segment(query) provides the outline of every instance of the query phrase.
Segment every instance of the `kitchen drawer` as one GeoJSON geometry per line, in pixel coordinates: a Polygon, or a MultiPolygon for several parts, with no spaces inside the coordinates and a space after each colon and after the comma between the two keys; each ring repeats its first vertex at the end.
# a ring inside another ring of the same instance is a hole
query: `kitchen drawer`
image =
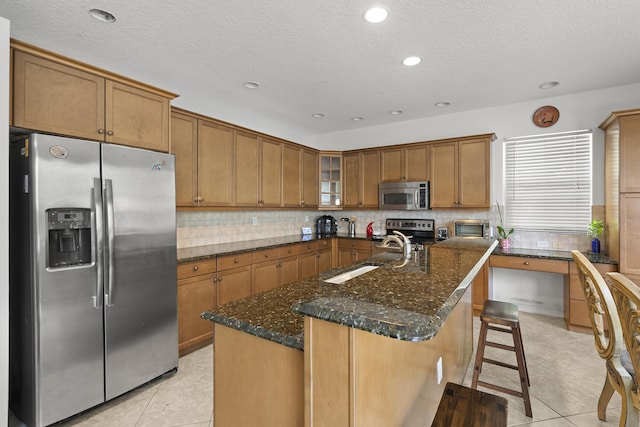
{"type": "Polygon", "coordinates": [[[309,241],[311,242],[307,242],[301,243],[299,244],[300,250],[300,254],[306,254],[316,252],[318,249],[318,243],[315,241],[309,241]]]}
{"type": "Polygon", "coordinates": [[[320,250],[327,249],[331,249],[332,245],[332,243],[331,243],[333,239],[322,239],[324,240],[320,240],[316,241],[316,243],[319,251],[320,250]]]}
{"type": "MultiPolygon", "coordinates": [[[[617,271],[617,265],[612,264],[594,263],[593,265],[600,273],[603,277],[604,279],[606,271],[607,272],[612,272],[617,271]]],[[[572,260],[570,263],[570,267],[569,274],[574,275],[578,275],[578,271],[576,265],[572,260]]]]}
{"type": "Polygon", "coordinates": [[[350,239],[338,239],[338,247],[341,249],[354,249],[362,251],[372,251],[372,245],[371,241],[366,240],[350,239]]]}
{"type": "Polygon", "coordinates": [[[490,258],[490,266],[494,267],[516,269],[563,274],[568,274],[569,269],[568,265],[568,261],[534,258],[511,256],[492,255],[490,258]]]}
{"type": "Polygon", "coordinates": [[[273,261],[277,260],[278,256],[278,251],[275,247],[274,249],[261,250],[253,252],[252,257],[252,261],[254,264],[269,261],[273,261]]]}
{"type": "Polygon", "coordinates": [[[177,278],[179,279],[217,272],[216,271],[216,261],[215,258],[209,259],[189,262],[177,263],[177,278]]]}
{"type": "MultiPolygon", "coordinates": [[[[584,292],[581,285],[576,265],[572,260],[569,264],[570,277],[569,278],[569,296],[571,299],[582,300],[584,301],[584,292]]],[[[594,266],[598,271],[604,279],[605,277],[605,273],[608,272],[617,271],[617,265],[596,263],[594,266]]]]}
{"type": "Polygon", "coordinates": [[[294,245],[289,245],[281,246],[277,248],[277,258],[280,259],[292,256],[296,256],[300,253],[301,245],[302,244],[292,244],[294,245]]]}
{"type": "Polygon", "coordinates": [[[217,259],[217,270],[222,271],[238,267],[246,266],[251,265],[252,261],[252,253],[244,253],[242,254],[219,256],[217,259]]]}

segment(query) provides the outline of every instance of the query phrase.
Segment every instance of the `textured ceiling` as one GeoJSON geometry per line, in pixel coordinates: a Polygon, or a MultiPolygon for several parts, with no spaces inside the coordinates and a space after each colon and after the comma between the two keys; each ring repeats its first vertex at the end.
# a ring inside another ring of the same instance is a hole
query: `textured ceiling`
{"type": "Polygon", "coordinates": [[[292,139],[337,131],[470,110],[640,82],[640,0],[532,0],[524,1],[502,0],[349,0],[252,0],[230,1],[198,0],[181,1],[119,0],[0,0],[0,15],[11,20],[11,37],[180,94],[173,105],[292,139]],[[389,10],[389,18],[379,25],[364,22],[363,12],[372,5],[382,5],[389,10]],[[99,23],[87,14],[90,8],[106,9],[118,18],[114,24],[99,23]],[[422,56],[424,62],[411,68],[400,65],[403,58],[410,55],[422,56]],[[542,91],[537,85],[547,81],[560,81],[559,87],[542,91]],[[261,88],[250,91],[241,85],[248,80],[260,82],[261,88]],[[433,106],[437,101],[452,102],[446,109],[433,106]],[[404,114],[392,117],[389,110],[402,109],[404,114]],[[313,112],[326,114],[321,120],[312,117],[313,112]],[[363,121],[351,121],[354,116],[364,117],[363,121]]]}

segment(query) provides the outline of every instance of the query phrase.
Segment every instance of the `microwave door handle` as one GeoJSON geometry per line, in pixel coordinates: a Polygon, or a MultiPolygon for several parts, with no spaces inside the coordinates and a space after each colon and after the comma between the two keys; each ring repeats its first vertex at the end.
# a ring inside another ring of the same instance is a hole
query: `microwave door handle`
{"type": "Polygon", "coordinates": [[[419,188],[414,191],[414,207],[415,209],[419,209],[420,205],[419,202],[420,190],[419,188]]]}

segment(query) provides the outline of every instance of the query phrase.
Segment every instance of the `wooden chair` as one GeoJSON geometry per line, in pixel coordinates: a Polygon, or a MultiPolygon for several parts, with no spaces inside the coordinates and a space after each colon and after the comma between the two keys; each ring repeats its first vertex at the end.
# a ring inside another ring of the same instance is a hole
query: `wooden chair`
{"type": "Polygon", "coordinates": [[[620,273],[606,273],[606,281],[610,289],[614,299],[621,323],[626,352],[621,355],[622,362],[626,369],[631,373],[632,381],[630,389],[631,401],[633,408],[628,412],[633,412],[638,413],[640,406],[640,391],[638,388],[638,382],[635,372],[639,372],[640,366],[640,289],[636,284],[620,273]]]}
{"type": "Polygon", "coordinates": [[[619,393],[622,399],[621,417],[619,426],[638,426],[639,412],[631,403],[633,381],[631,375],[623,366],[621,360],[621,355],[623,351],[623,333],[620,320],[613,297],[603,278],[591,263],[581,252],[575,250],[571,252],[579,274],[580,281],[588,308],[588,312],[593,331],[596,349],[601,358],[605,360],[606,374],[605,382],[598,401],[598,419],[606,421],[606,408],[613,394],[614,390],[619,393]],[[608,333],[605,332],[605,322],[608,328],[608,333]]]}

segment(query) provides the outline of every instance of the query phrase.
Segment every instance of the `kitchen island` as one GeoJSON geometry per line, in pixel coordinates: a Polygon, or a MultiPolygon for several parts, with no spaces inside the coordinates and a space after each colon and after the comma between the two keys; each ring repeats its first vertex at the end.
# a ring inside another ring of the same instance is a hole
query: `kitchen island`
{"type": "Polygon", "coordinates": [[[408,261],[396,253],[379,254],[346,268],[337,269],[206,311],[202,316],[215,323],[214,376],[214,417],[216,426],[234,425],[289,426],[309,425],[358,426],[428,425],[433,418],[446,381],[462,382],[473,349],[472,332],[471,283],[495,246],[495,241],[488,241],[484,247],[432,246],[417,252],[408,261]],[[340,284],[326,283],[327,279],[363,266],[376,266],[373,270],[340,284]]]}

